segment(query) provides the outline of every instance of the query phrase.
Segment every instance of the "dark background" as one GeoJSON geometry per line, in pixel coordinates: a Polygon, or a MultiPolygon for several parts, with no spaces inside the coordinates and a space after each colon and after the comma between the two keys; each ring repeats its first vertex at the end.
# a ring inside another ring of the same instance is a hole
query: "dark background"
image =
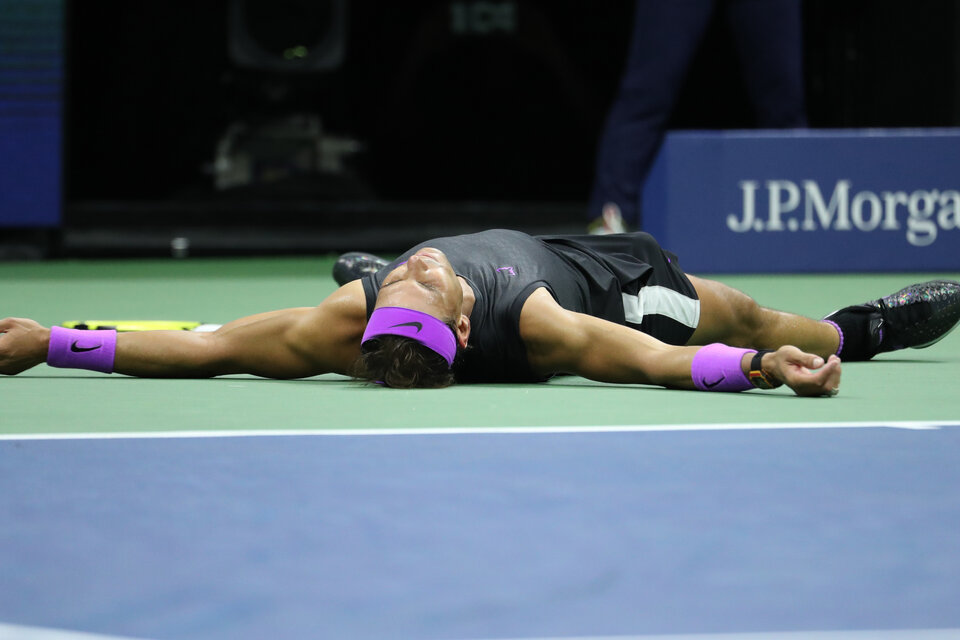
{"type": "MultiPolygon", "coordinates": [[[[67,3],[64,253],[169,253],[171,237],[188,237],[192,253],[396,249],[432,235],[498,226],[538,231],[582,231],[595,144],[618,81],[630,35],[631,0],[402,1],[256,0],[153,1],[99,0],[67,3]],[[261,133],[245,139],[258,161],[254,177],[225,189],[216,187],[214,158],[230,126],[261,133]],[[352,148],[334,169],[306,170],[284,159],[314,150],[317,134],[278,134],[277,125],[297,116],[312,116],[323,134],[352,148]],[[304,43],[309,57],[287,61],[283,52],[304,43]]],[[[804,7],[807,107],[812,128],[960,126],[960,1],[807,0],[804,7]]],[[[673,118],[673,128],[746,128],[753,123],[729,36],[718,19],[704,43],[673,118]]]]}

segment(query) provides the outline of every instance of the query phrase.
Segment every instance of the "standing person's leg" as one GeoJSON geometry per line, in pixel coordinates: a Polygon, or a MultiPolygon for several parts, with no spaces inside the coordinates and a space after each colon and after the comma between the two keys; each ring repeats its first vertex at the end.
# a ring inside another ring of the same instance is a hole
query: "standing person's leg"
{"type": "Polygon", "coordinates": [[[644,181],[662,140],[665,127],[676,101],[689,67],[712,16],[715,0],[636,0],[634,26],[629,52],[618,95],[610,111],[598,145],[594,183],[589,205],[590,219],[600,217],[606,204],[618,208],[627,224],[635,228],[640,225],[639,196],[644,181]]]}
{"type": "Polygon", "coordinates": [[[748,94],[753,105],[758,126],[770,128],[794,128],[807,126],[803,70],[802,11],[801,0],[727,0],[726,17],[737,48],[748,94]]]}

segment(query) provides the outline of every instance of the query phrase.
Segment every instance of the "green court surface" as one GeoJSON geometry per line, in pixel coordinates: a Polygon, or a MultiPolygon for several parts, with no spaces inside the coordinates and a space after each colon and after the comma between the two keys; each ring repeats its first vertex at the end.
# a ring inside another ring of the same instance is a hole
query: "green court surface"
{"type": "MultiPolygon", "coordinates": [[[[845,364],[840,396],[833,398],[800,399],[785,390],[728,394],[674,391],[653,387],[607,385],[573,377],[559,377],[547,384],[462,386],[441,390],[390,390],[331,375],[296,381],[274,381],[239,375],[208,380],[148,380],[39,366],[18,376],[0,379],[0,434],[24,434],[151,431],[285,430],[643,425],[725,423],[944,421],[960,420],[960,398],[953,390],[960,373],[960,335],[957,331],[932,348],[885,354],[872,362],[845,364]]],[[[0,264],[0,315],[33,318],[46,325],[89,318],[195,320],[217,324],[265,310],[317,304],[336,287],[330,276],[333,258],[296,258],[81,261],[0,264]]],[[[886,295],[910,283],[942,277],[958,279],[960,274],[920,274],[721,276],[717,278],[750,294],[765,306],[821,317],[839,307],[886,295]]]]}

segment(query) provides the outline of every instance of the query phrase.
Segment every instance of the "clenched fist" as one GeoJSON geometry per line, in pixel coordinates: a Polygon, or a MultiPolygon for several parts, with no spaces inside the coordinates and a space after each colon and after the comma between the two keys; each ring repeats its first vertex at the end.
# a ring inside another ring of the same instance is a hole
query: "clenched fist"
{"type": "Polygon", "coordinates": [[[0,321],[0,374],[14,375],[45,362],[48,347],[50,331],[33,320],[21,318],[6,318],[0,321]]]}

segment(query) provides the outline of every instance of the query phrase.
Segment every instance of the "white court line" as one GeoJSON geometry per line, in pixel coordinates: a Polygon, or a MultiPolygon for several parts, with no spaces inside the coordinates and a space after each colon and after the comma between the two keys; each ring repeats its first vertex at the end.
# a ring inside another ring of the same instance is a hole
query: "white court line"
{"type": "Polygon", "coordinates": [[[132,638],[108,635],[94,634],[42,627],[11,625],[0,623],[0,640],[136,640],[132,638]]]}
{"type": "Polygon", "coordinates": [[[536,638],[532,637],[490,639],[486,640],[960,640],[960,629],[905,629],[899,630],[816,631],[741,633],[658,635],[577,636],[573,637],[536,638]]]}
{"type": "MultiPolygon", "coordinates": [[[[711,634],[587,636],[544,638],[535,638],[531,637],[496,640],[960,640],[960,629],[905,629],[899,630],[843,631],[818,631],[742,633],[732,634],[727,633],[711,634]]],[[[50,628],[0,624],[0,640],[136,640],[134,638],[69,631],[50,628]]]]}
{"type": "Polygon", "coordinates": [[[0,434],[0,440],[54,440],[220,438],[302,436],[385,436],[489,434],[555,434],[578,433],[652,432],[751,430],[822,429],[885,428],[915,430],[933,430],[960,426],[959,421],[860,421],[856,422],[801,422],[665,424],[653,425],[603,425],[557,426],[415,428],[283,430],[173,430],[169,431],[0,434]]]}

